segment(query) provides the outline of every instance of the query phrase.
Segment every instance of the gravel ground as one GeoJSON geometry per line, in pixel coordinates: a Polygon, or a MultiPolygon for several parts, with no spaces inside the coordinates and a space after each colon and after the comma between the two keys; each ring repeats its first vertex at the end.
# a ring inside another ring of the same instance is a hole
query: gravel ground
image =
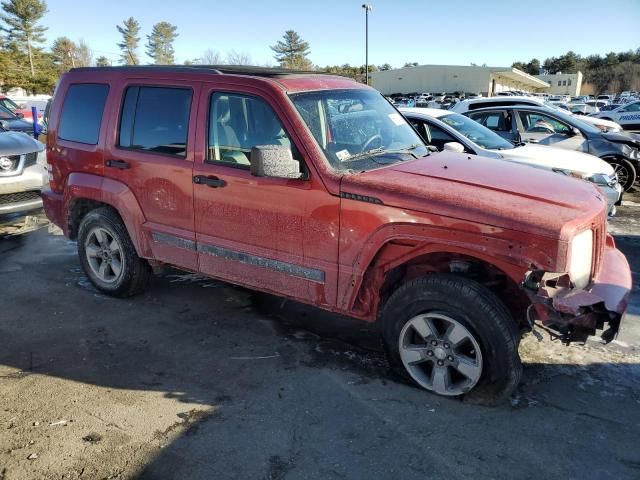
{"type": "MultiPolygon", "coordinates": [[[[189,274],[170,272],[155,278],[145,294],[128,300],[113,300],[95,292],[81,272],[74,243],[43,230],[16,238],[0,240],[0,277],[2,292],[0,371],[0,479],[99,479],[104,478],[191,479],[285,479],[489,478],[636,479],[640,477],[640,296],[636,287],[626,329],[616,343],[605,347],[596,342],[568,347],[527,337],[520,348],[525,365],[523,382],[508,404],[492,409],[434,396],[405,383],[390,373],[373,326],[189,274]]],[[[636,281],[640,272],[640,195],[628,196],[610,227],[632,264],[636,281]]]]}

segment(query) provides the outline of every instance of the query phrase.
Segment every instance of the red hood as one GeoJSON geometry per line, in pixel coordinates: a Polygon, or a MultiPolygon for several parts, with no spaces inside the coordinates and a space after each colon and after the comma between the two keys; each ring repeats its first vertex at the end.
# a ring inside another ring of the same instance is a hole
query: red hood
{"type": "Polygon", "coordinates": [[[558,238],[566,239],[573,229],[583,225],[602,213],[606,206],[606,201],[597,189],[590,183],[547,171],[502,160],[450,152],[441,152],[419,159],[367,172],[343,177],[341,191],[377,197],[387,205],[472,221],[484,224],[558,238]]]}

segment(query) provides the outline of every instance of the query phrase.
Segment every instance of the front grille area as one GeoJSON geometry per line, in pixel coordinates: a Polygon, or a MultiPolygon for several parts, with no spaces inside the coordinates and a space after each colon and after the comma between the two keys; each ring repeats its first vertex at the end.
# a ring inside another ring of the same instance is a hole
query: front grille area
{"type": "Polygon", "coordinates": [[[33,191],[20,192],[0,195],[0,206],[31,201],[35,200],[40,198],[40,192],[37,190],[31,190],[33,191]]]}
{"type": "Polygon", "coordinates": [[[38,152],[32,152],[25,155],[25,159],[24,168],[27,168],[37,164],[38,152]]]}

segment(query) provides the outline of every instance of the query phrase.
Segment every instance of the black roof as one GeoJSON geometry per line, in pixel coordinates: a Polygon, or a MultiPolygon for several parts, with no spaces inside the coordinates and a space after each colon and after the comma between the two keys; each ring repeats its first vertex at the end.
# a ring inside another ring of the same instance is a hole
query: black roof
{"type": "Polygon", "coordinates": [[[216,74],[226,74],[255,76],[272,77],[292,75],[326,74],[328,72],[320,71],[294,70],[293,69],[277,68],[255,66],[233,65],[137,65],[135,66],[127,65],[125,66],[91,67],[82,67],[70,69],[73,71],[150,71],[173,72],[194,72],[216,74]]]}

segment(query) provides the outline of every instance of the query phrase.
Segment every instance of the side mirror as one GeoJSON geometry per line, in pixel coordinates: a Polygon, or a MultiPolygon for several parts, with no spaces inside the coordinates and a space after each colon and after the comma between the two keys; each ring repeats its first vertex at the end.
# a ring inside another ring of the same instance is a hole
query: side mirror
{"type": "Polygon", "coordinates": [[[578,136],[583,134],[581,132],[578,128],[574,127],[573,127],[571,131],[573,136],[578,136]]]}
{"type": "Polygon", "coordinates": [[[458,153],[464,153],[464,146],[461,144],[457,142],[448,142],[444,144],[443,149],[445,151],[450,151],[458,153]]]}
{"type": "Polygon", "coordinates": [[[293,159],[290,148],[280,145],[266,145],[262,146],[256,146],[252,148],[250,158],[250,171],[253,176],[262,177],[269,177],[295,179],[302,178],[299,162],[293,159]]]}
{"type": "Polygon", "coordinates": [[[14,115],[19,118],[24,118],[24,114],[20,112],[15,112],[14,115]]]}

